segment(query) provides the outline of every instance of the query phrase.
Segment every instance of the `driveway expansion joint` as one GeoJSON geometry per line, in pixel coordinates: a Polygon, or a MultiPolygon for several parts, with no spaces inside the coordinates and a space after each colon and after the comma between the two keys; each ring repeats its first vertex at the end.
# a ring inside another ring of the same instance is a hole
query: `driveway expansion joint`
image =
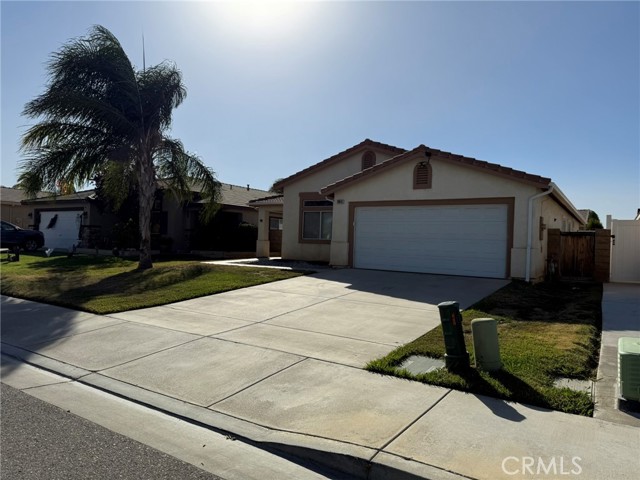
{"type": "MultiPolygon", "coordinates": [[[[179,344],[173,345],[163,348],[154,351],[146,354],[144,354],[139,357],[133,358],[118,364],[112,365],[108,367],[91,371],[95,373],[105,372],[111,369],[124,366],[129,364],[140,360],[146,358],[168,351],[172,349],[182,347],[189,344],[200,340],[208,337],[201,336],[197,336],[200,338],[195,338],[179,344]]],[[[162,328],[161,326],[156,328],[162,328]]]]}
{"type": "Polygon", "coordinates": [[[308,357],[304,357],[299,360],[289,365],[258,380],[223,398],[214,402],[205,408],[210,408],[215,405],[236,395],[248,389],[289,369],[290,368],[308,360],[308,357]]]}
{"type": "Polygon", "coordinates": [[[436,401],[427,408],[424,412],[417,416],[414,420],[410,422],[390,439],[381,447],[377,449],[376,453],[372,456],[370,460],[372,463],[376,456],[382,452],[392,443],[404,433],[432,410],[450,394],[453,390],[448,388],[443,395],[436,401]]]}

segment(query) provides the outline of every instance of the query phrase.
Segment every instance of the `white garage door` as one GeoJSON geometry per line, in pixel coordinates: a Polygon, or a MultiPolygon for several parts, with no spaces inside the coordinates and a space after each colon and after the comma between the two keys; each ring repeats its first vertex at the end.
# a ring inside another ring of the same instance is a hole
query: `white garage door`
{"type": "Polygon", "coordinates": [[[43,232],[45,241],[45,248],[64,249],[71,250],[72,246],[78,244],[79,240],[79,232],[81,224],[82,211],[51,211],[41,212],[39,229],[43,232]]]}
{"type": "Polygon", "coordinates": [[[355,212],[354,253],[354,267],[359,268],[499,278],[506,278],[507,232],[507,205],[488,205],[414,206],[374,207],[358,207],[355,212]]]}

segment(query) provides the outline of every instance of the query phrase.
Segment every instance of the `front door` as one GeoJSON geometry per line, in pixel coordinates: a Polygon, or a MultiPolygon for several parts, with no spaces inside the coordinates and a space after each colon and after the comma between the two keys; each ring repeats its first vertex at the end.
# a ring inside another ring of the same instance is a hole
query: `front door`
{"type": "Polygon", "coordinates": [[[283,221],[281,217],[269,216],[269,234],[270,252],[270,256],[280,256],[281,254],[283,221]]]}

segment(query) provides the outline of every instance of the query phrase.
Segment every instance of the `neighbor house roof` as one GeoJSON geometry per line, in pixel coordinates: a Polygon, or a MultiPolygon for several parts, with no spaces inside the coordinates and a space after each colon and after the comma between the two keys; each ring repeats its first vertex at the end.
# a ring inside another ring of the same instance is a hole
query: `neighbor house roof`
{"type": "Polygon", "coordinates": [[[246,207],[251,201],[267,196],[270,192],[264,190],[251,188],[248,185],[245,187],[229,184],[221,184],[221,190],[220,188],[221,197],[220,204],[246,207]]]}
{"type": "Polygon", "coordinates": [[[579,209],[578,211],[583,218],[585,222],[585,224],[588,220],[589,215],[591,211],[590,209],[579,209]]]}
{"type": "MultiPolygon", "coordinates": [[[[220,184],[220,204],[231,206],[247,207],[249,201],[263,197],[269,193],[268,191],[246,187],[228,184],[220,184]]],[[[50,195],[46,197],[31,200],[27,200],[23,203],[38,204],[52,202],[66,202],[89,201],[97,198],[95,190],[91,189],[66,195],[60,195],[54,196],[50,195]]],[[[204,200],[196,203],[202,203],[207,200],[204,200]]]]}
{"type": "Polygon", "coordinates": [[[369,149],[371,148],[386,151],[392,154],[397,155],[407,151],[401,148],[367,139],[365,140],[354,146],[349,148],[326,159],[302,170],[290,176],[280,180],[274,184],[274,189],[279,189],[292,182],[310,174],[314,173],[318,170],[329,166],[344,159],[345,158],[359,151],[369,149]]]}
{"type": "MultiPolygon", "coordinates": [[[[0,189],[0,201],[4,204],[11,204],[20,205],[22,201],[28,199],[28,197],[23,189],[19,189],[6,187],[2,186],[0,189]]],[[[36,194],[36,198],[44,196],[49,196],[52,194],[49,192],[39,192],[36,194]]]]}
{"type": "Polygon", "coordinates": [[[255,206],[276,205],[283,205],[284,201],[284,197],[282,194],[274,195],[256,199],[249,202],[249,206],[255,206]]]}
{"type": "Polygon", "coordinates": [[[96,198],[95,189],[89,189],[91,190],[86,190],[63,195],[52,195],[51,193],[47,193],[46,196],[34,199],[28,199],[23,201],[24,204],[36,204],[52,202],[74,202],[81,201],[92,200],[96,198]]]}

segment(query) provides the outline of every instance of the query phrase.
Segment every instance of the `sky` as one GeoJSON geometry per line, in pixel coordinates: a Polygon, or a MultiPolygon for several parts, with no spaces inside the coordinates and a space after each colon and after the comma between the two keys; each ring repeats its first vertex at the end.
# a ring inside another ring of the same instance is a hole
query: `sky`
{"type": "Polygon", "coordinates": [[[0,7],[1,71],[1,184],[14,186],[21,165],[20,137],[34,121],[20,115],[25,104],[45,90],[47,59],[70,39],[85,36],[92,25],[101,24],[114,33],[137,68],[145,65],[171,61],[180,69],[189,95],[174,114],[171,135],[182,140],[186,148],[213,169],[220,182],[266,189],[278,178],[286,177],[368,138],[410,150],[421,144],[551,178],[578,208],[595,210],[604,224],[608,213],[618,219],[632,219],[640,205],[640,2],[229,2],[91,2],[15,2],[2,0],[0,7]]]}

